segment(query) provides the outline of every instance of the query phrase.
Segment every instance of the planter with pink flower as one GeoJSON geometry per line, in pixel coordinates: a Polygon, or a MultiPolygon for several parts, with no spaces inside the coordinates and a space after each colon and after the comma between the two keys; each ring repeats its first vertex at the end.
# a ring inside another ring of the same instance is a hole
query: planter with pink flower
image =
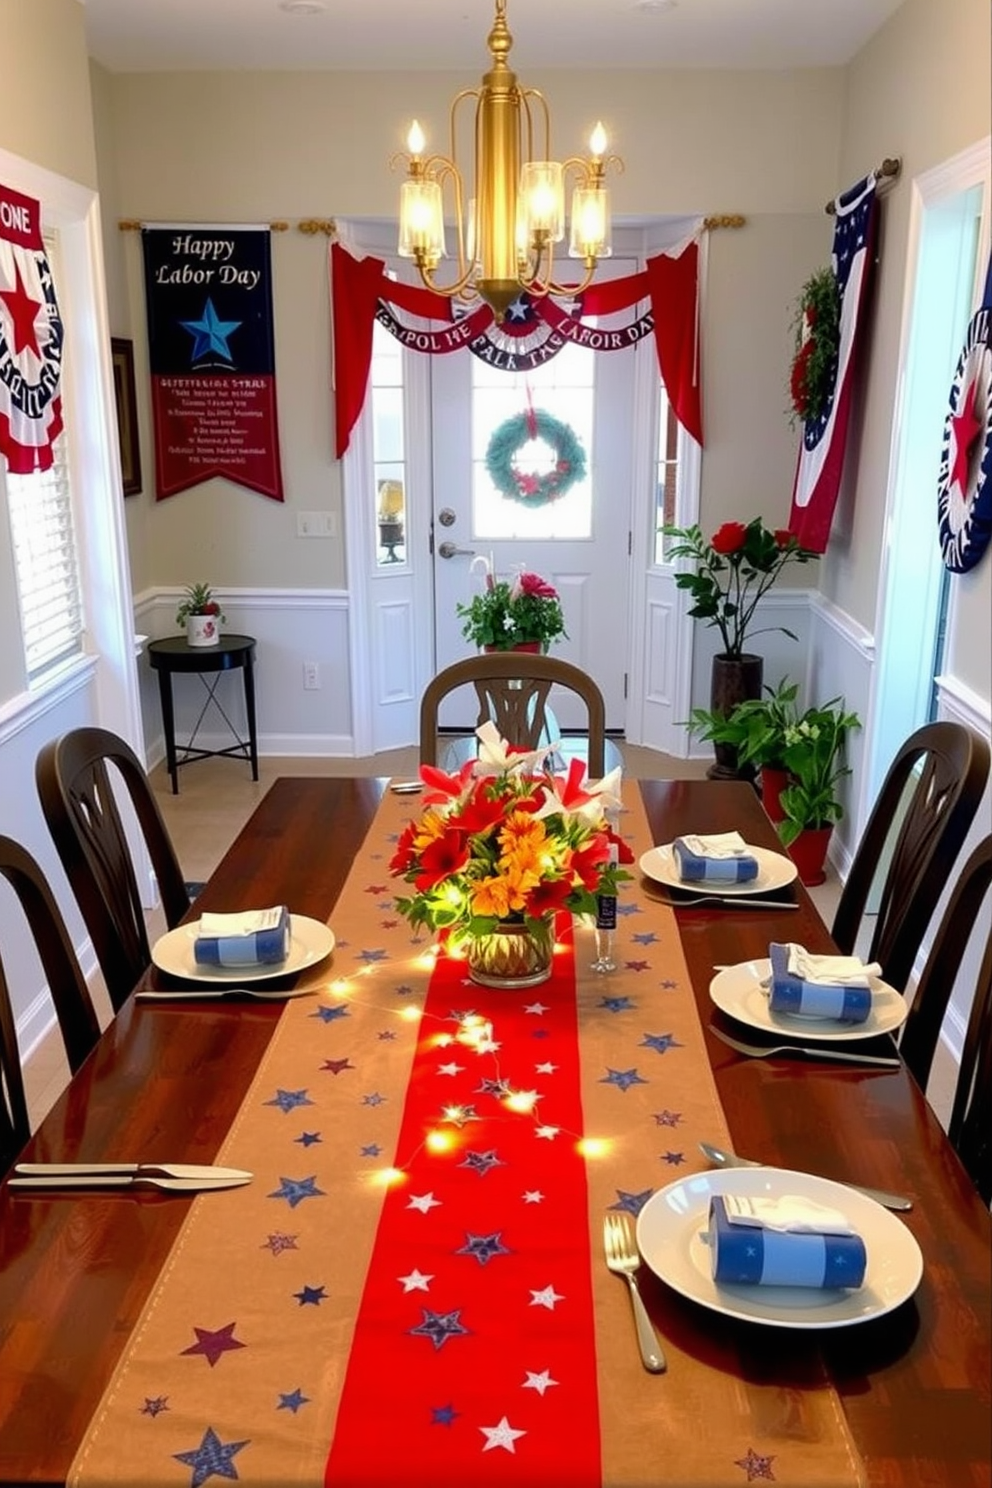
{"type": "Polygon", "coordinates": [[[214,597],[211,589],[207,583],[195,583],[187,587],[176,612],[176,623],[186,630],[187,644],[192,647],[204,647],[219,644],[221,625],[225,619],[220,605],[214,597]]]}
{"type": "Polygon", "coordinates": [[[522,568],[509,579],[498,579],[487,560],[478,559],[484,566],[484,588],[466,604],[457,604],[456,611],[463,622],[462,634],[482,650],[493,651],[525,650],[546,653],[553,641],[567,637],[560,598],[553,585],[539,575],[522,568]]]}

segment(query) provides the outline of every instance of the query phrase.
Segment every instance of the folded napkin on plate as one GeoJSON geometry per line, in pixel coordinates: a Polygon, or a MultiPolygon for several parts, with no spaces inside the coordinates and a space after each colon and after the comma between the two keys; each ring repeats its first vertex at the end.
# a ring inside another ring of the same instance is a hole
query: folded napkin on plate
{"type": "Polygon", "coordinates": [[[878,976],[881,967],[876,963],[865,964],[856,956],[814,955],[795,943],[772,943],[769,949],[771,964],[770,1011],[805,1017],[836,1020],[847,1023],[862,1023],[868,1018],[872,1003],[871,979],[878,976]]]}
{"type": "Polygon", "coordinates": [[[864,1242],[840,1212],[801,1197],[785,1196],[775,1200],[728,1194],[711,1196],[708,1235],[713,1280],[724,1283],[855,1289],[863,1284],[867,1258],[864,1242]]]}
{"type": "Polygon", "coordinates": [[[706,836],[698,835],[687,835],[676,839],[673,844],[673,852],[680,879],[689,882],[750,882],[758,875],[758,861],[747,851],[747,845],[737,831],[706,836]]]}
{"type": "Polygon", "coordinates": [[[276,964],[285,960],[288,954],[290,939],[290,917],[286,905],[266,909],[227,914],[203,914],[199,922],[198,932],[194,942],[194,958],[197,965],[231,967],[276,964]]]}

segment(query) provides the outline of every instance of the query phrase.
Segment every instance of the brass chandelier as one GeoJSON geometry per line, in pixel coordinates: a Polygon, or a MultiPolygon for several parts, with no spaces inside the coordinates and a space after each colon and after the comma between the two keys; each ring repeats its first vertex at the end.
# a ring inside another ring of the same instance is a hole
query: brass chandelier
{"type": "Polygon", "coordinates": [[[523,289],[535,295],[579,293],[590,283],[598,261],[612,253],[609,193],[604,181],[607,165],[623,170],[620,158],[606,155],[607,139],[601,122],[592,133],[589,158],[571,157],[560,163],[550,158],[550,116],[546,100],[538,90],[521,87],[507,61],[513,40],[506,23],[506,0],[495,0],[495,20],[487,41],[493,64],[478,87],[460,90],[450,108],[450,155],[424,155],[426,140],[417,120],[412,123],[405,151],[392,158],[406,162],[408,174],[400,190],[399,254],[414,260],[425,286],[446,296],[470,299],[477,295],[489,304],[499,322],[523,289]],[[468,194],[456,155],[456,123],[460,104],[470,98],[476,99],[474,131],[474,194],[468,194]],[[555,245],[565,237],[564,184],[570,173],[574,180],[568,257],[584,261],[582,279],[567,285],[555,281],[555,245]],[[444,186],[452,191],[458,262],[457,278],[447,284],[437,283],[433,275],[445,255],[444,186]],[[535,114],[537,119],[541,155],[535,154],[535,114]]]}

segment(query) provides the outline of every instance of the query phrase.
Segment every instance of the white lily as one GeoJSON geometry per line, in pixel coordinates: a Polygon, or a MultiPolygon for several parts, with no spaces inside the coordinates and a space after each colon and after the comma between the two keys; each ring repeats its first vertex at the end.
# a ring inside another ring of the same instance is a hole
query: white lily
{"type": "Polygon", "coordinates": [[[480,743],[478,757],[473,768],[473,775],[486,777],[508,774],[528,774],[541,769],[548,755],[560,747],[559,743],[551,743],[537,750],[525,752],[512,752],[506,741],[502,739],[494,723],[488,721],[475,730],[480,743]]]}

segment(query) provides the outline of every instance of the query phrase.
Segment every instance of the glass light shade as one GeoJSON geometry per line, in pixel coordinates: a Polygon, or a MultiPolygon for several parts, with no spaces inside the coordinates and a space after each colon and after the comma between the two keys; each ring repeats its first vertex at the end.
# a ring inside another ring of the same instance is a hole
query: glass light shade
{"type": "Polygon", "coordinates": [[[606,258],[612,255],[610,202],[608,188],[598,187],[578,187],[573,191],[569,256],[575,258],[606,258]]]}
{"type": "Polygon", "coordinates": [[[546,240],[559,241],[564,237],[564,194],[562,165],[555,161],[529,161],[522,166],[520,185],[521,200],[529,238],[538,233],[546,240]]]}
{"type": "Polygon", "coordinates": [[[438,181],[425,177],[418,177],[405,180],[401,185],[398,252],[401,257],[412,258],[421,256],[435,263],[446,254],[441,187],[438,181]]]}

